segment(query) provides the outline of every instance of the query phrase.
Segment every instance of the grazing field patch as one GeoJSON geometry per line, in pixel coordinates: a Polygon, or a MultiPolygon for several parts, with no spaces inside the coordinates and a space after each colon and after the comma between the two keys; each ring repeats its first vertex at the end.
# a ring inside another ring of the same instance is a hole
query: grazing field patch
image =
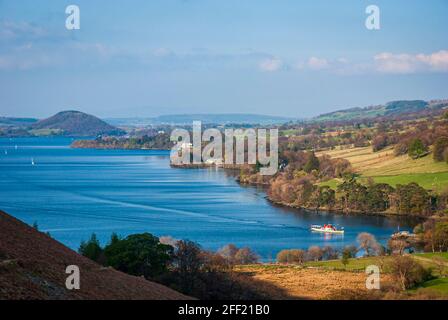
{"type": "MultiPolygon", "coordinates": [[[[448,164],[444,162],[435,162],[431,155],[417,159],[411,159],[408,155],[394,156],[392,146],[377,152],[373,152],[371,147],[358,148],[338,149],[319,152],[318,155],[326,154],[334,158],[344,158],[350,162],[357,173],[361,174],[363,178],[359,180],[363,183],[367,183],[368,178],[372,178],[376,183],[386,183],[395,187],[398,184],[408,184],[414,181],[425,188],[440,192],[448,187],[448,164]]],[[[320,185],[329,186],[335,190],[337,186],[341,181],[341,179],[334,179],[325,182],[321,182],[320,185]]]]}

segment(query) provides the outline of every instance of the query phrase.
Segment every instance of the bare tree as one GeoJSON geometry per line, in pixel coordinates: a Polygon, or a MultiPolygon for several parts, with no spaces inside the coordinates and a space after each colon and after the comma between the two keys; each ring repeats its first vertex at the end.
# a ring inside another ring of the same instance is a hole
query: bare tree
{"type": "Polygon", "coordinates": [[[388,246],[391,251],[392,254],[396,254],[403,255],[405,249],[409,248],[410,244],[405,240],[401,239],[390,239],[388,242],[388,246]]]}
{"type": "Polygon", "coordinates": [[[292,250],[290,250],[290,259],[291,263],[303,264],[305,260],[305,252],[304,250],[294,249],[292,250]]]}
{"type": "Polygon", "coordinates": [[[358,251],[358,248],[354,245],[349,245],[344,248],[344,251],[347,251],[349,254],[349,258],[355,258],[358,251]]]}
{"type": "Polygon", "coordinates": [[[202,251],[201,254],[201,259],[203,262],[202,271],[208,273],[215,272],[215,273],[231,271],[233,266],[229,261],[229,260],[225,258],[221,255],[217,253],[206,251],[202,251]]]}
{"type": "Polygon", "coordinates": [[[163,244],[169,245],[173,247],[176,247],[176,245],[179,240],[174,238],[170,236],[163,236],[159,238],[159,242],[163,244]]]}
{"type": "Polygon", "coordinates": [[[365,251],[365,255],[368,256],[378,255],[382,253],[382,248],[381,246],[373,235],[369,233],[363,232],[364,233],[360,233],[357,237],[357,242],[359,243],[359,247],[365,251]]]}
{"type": "Polygon", "coordinates": [[[432,258],[432,259],[436,266],[438,272],[441,277],[445,277],[447,272],[448,267],[448,263],[447,262],[444,258],[437,256],[436,256],[432,258]]]}
{"type": "Polygon", "coordinates": [[[440,252],[446,251],[448,248],[448,222],[438,222],[437,224],[436,222],[434,234],[436,245],[438,248],[440,252]]]}
{"type": "Polygon", "coordinates": [[[235,257],[239,249],[233,244],[229,244],[225,246],[218,250],[218,254],[220,255],[227,260],[228,260],[229,263],[234,264],[235,260],[235,257]]]}
{"type": "Polygon", "coordinates": [[[326,246],[322,248],[323,258],[326,260],[333,260],[338,259],[339,255],[339,251],[330,246],[326,246]]]}
{"type": "Polygon", "coordinates": [[[427,271],[410,256],[395,256],[390,263],[390,268],[391,272],[394,277],[399,283],[402,290],[408,289],[425,280],[427,276],[427,271]]]}
{"type": "Polygon", "coordinates": [[[310,260],[317,261],[318,261],[322,259],[323,253],[322,249],[318,246],[312,246],[308,249],[307,254],[310,260]]]}
{"type": "Polygon", "coordinates": [[[194,287],[195,283],[200,275],[201,268],[203,264],[202,256],[202,252],[200,246],[192,241],[186,240],[181,240],[177,242],[174,254],[174,263],[176,271],[178,272],[180,276],[182,289],[188,292],[194,287]]]}
{"type": "Polygon", "coordinates": [[[257,263],[259,258],[257,254],[253,252],[250,248],[246,247],[245,248],[239,249],[237,253],[235,255],[235,263],[244,265],[257,263]]]}
{"type": "Polygon", "coordinates": [[[289,251],[291,250],[281,250],[277,255],[277,257],[276,258],[278,263],[289,263],[289,251]]]}
{"type": "Polygon", "coordinates": [[[301,264],[304,262],[305,258],[305,251],[297,249],[294,249],[290,250],[283,250],[278,253],[277,257],[277,261],[280,263],[286,263],[301,264]]]}

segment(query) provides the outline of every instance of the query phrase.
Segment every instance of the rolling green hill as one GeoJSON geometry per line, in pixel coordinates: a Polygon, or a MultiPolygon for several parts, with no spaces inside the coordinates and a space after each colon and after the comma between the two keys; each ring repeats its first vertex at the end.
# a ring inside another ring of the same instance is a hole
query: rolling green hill
{"type": "Polygon", "coordinates": [[[442,109],[448,107],[448,100],[436,100],[427,102],[422,100],[400,100],[390,102],[383,105],[371,106],[363,108],[353,108],[340,110],[333,112],[320,115],[312,119],[315,121],[341,121],[357,119],[375,118],[381,116],[389,116],[423,111],[426,109],[442,109]]]}
{"type": "Polygon", "coordinates": [[[32,125],[38,121],[38,119],[30,118],[24,118],[6,117],[0,117],[0,127],[4,126],[8,126],[20,127],[32,125]]]}

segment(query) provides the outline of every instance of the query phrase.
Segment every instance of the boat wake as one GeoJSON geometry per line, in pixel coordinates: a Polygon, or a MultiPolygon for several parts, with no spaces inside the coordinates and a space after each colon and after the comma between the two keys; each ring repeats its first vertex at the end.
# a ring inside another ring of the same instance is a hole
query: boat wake
{"type": "MultiPolygon", "coordinates": [[[[303,230],[309,229],[298,226],[271,224],[259,220],[255,220],[231,218],[220,215],[215,215],[208,213],[204,213],[152,205],[112,199],[96,195],[92,195],[79,192],[64,190],[46,185],[39,184],[26,181],[27,184],[37,188],[51,191],[57,193],[65,193],[95,203],[99,203],[106,204],[128,208],[134,208],[146,210],[152,213],[167,213],[181,215],[190,217],[204,221],[218,223],[234,223],[258,226],[266,228],[283,228],[303,230]]],[[[63,214],[81,218],[85,218],[100,219],[106,221],[117,221],[141,223],[147,223],[149,218],[141,217],[137,217],[133,215],[125,215],[121,213],[119,215],[105,215],[98,212],[92,213],[89,211],[76,209],[76,212],[72,210],[45,207],[37,208],[33,206],[26,207],[16,204],[0,203],[3,208],[13,208],[36,212],[37,210],[44,211],[49,214],[59,215],[63,214]]],[[[26,182],[17,177],[8,177],[21,183],[26,182]]]]}

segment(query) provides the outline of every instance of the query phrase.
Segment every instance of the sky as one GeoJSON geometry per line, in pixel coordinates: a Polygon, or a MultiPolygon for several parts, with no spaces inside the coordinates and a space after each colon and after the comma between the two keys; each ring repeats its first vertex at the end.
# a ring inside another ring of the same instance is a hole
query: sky
{"type": "Polygon", "coordinates": [[[402,99],[433,99],[448,98],[448,0],[400,0],[302,0],[107,0],[0,0],[0,116],[47,117],[61,110],[79,110],[102,117],[148,117],[169,114],[222,113],[252,113],[302,118],[346,108],[369,106],[402,99]],[[380,9],[380,30],[366,29],[366,8],[373,4],[380,9]],[[66,8],[76,4],[80,10],[80,30],[66,29],[66,8]]]}

